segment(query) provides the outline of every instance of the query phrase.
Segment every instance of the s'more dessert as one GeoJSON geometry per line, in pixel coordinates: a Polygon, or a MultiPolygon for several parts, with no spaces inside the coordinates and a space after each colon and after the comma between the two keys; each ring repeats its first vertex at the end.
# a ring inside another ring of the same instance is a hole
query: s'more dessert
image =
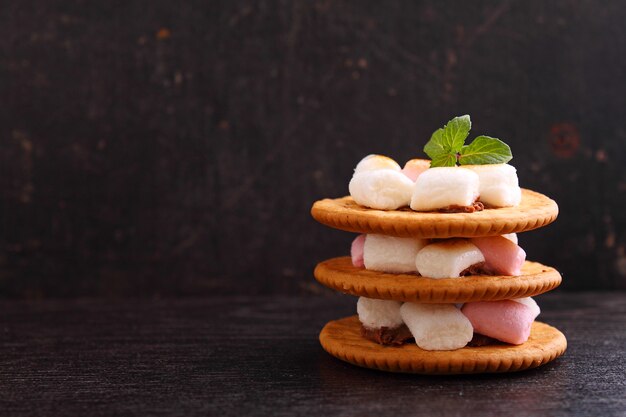
{"type": "Polygon", "coordinates": [[[547,225],[556,219],[558,207],[554,201],[543,195],[520,187],[510,147],[497,138],[481,135],[465,144],[471,128],[470,116],[455,117],[433,133],[423,150],[429,159],[411,158],[402,166],[387,156],[370,154],[357,163],[348,186],[349,196],[317,201],[310,210],[314,218],[325,225],[357,234],[349,249],[351,255],[322,261],[315,269],[315,278],[326,286],[358,297],[355,316],[329,322],[319,336],[324,349],[337,358],[368,368],[402,372],[450,374],[518,371],[542,365],[563,354],[567,344],[562,332],[536,320],[541,311],[533,297],[557,287],[562,278],[556,269],[526,259],[526,253],[519,243],[517,234],[547,225]]]}

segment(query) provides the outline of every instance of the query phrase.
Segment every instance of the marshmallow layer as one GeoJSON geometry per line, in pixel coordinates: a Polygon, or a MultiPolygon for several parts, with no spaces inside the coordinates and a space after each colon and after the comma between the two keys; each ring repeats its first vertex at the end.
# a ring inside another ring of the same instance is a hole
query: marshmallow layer
{"type": "Polygon", "coordinates": [[[427,350],[455,350],[463,347],[473,338],[473,329],[469,320],[453,304],[430,304],[404,303],[400,309],[400,315],[414,337],[417,345],[421,348],[427,350]]]}
{"type": "Polygon", "coordinates": [[[401,207],[406,206],[410,203],[414,184],[409,178],[398,170],[388,169],[375,169],[377,170],[366,171],[355,173],[349,184],[349,192],[355,202],[363,206],[383,210],[394,210],[401,207]]]}
{"type": "Polygon", "coordinates": [[[502,236],[494,236],[490,237],[472,238],[471,241],[482,253],[485,259],[485,268],[490,271],[496,274],[512,276],[516,276],[521,274],[521,268],[526,258],[526,254],[524,250],[510,240],[502,236]]]}
{"type": "Polygon", "coordinates": [[[366,327],[375,329],[383,327],[394,328],[400,326],[403,322],[400,312],[401,302],[390,300],[383,300],[360,297],[357,303],[357,311],[360,322],[366,327]]]}
{"type": "Polygon", "coordinates": [[[533,316],[533,321],[540,313],[540,309],[538,305],[534,299],[530,297],[524,297],[526,298],[513,299],[510,301],[514,301],[522,304],[530,308],[533,316]]]}
{"type": "Polygon", "coordinates": [[[368,234],[365,239],[363,254],[364,264],[366,269],[392,273],[401,273],[416,272],[416,267],[415,260],[418,253],[426,244],[426,240],[411,238],[403,238],[374,234],[368,234]]]}
{"type": "Polygon", "coordinates": [[[496,339],[505,342],[513,344],[522,344],[528,339],[535,316],[533,309],[522,303],[509,300],[501,301],[489,301],[471,302],[463,305],[462,312],[469,320],[475,331],[479,333],[496,339]]]}
{"type": "Polygon", "coordinates": [[[508,207],[520,205],[521,199],[521,190],[519,186],[516,170],[514,167],[508,164],[490,164],[488,165],[471,165],[463,166],[467,169],[471,170],[477,174],[479,178],[479,185],[480,201],[488,205],[496,207],[508,207]]]}
{"type": "Polygon", "coordinates": [[[501,236],[507,239],[516,244],[519,244],[518,237],[516,233],[509,233],[501,236]]]}
{"type": "Polygon", "coordinates": [[[427,245],[419,251],[415,259],[415,265],[417,270],[422,276],[437,279],[459,277],[462,272],[473,265],[485,262],[485,258],[479,249],[467,239],[451,239],[427,245]]]}
{"type": "Polygon", "coordinates": [[[351,245],[351,257],[353,266],[358,267],[364,267],[364,246],[366,234],[361,234],[354,239],[351,245]]]}
{"type": "Polygon", "coordinates": [[[458,167],[437,167],[426,170],[418,176],[414,186],[410,203],[411,210],[420,211],[431,211],[453,206],[470,206],[475,202],[479,195],[479,178],[477,174],[470,170],[458,167]]]}

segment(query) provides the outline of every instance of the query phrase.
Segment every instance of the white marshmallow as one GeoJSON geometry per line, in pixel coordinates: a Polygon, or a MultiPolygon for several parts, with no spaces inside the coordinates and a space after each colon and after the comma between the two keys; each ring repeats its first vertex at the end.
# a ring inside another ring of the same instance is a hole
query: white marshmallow
{"type": "Polygon", "coordinates": [[[465,239],[451,239],[440,242],[431,244],[426,246],[418,252],[415,261],[416,268],[421,276],[438,279],[459,277],[461,272],[473,265],[480,263],[485,262],[485,258],[481,252],[476,246],[465,239]]]}
{"type": "Polygon", "coordinates": [[[508,207],[520,205],[521,199],[521,189],[519,185],[515,167],[508,164],[488,164],[486,165],[468,165],[463,167],[475,172],[478,175],[480,184],[479,189],[480,197],[480,201],[488,205],[496,207],[508,207]]]}
{"type": "Polygon", "coordinates": [[[514,301],[524,305],[530,308],[533,313],[535,318],[539,315],[541,310],[540,309],[538,305],[534,299],[530,297],[524,297],[526,298],[513,299],[510,301],[514,301]]]}
{"type": "Polygon", "coordinates": [[[469,320],[461,311],[452,304],[420,304],[407,302],[403,304],[400,310],[401,317],[415,339],[417,345],[421,348],[427,350],[455,350],[463,347],[473,338],[473,328],[469,320]]]}
{"type": "Polygon", "coordinates": [[[362,159],[357,165],[354,171],[354,174],[381,169],[391,169],[396,171],[400,171],[401,169],[400,165],[397,162],[390,158],[382,155],[371,154],[362,159]]]}
{"type": "Polygon", "coordinates": [[[381,169],[377,170],[361,172],[355,174],[349,184],[349,190],[350,194],[357,204],[371,208],[383,210],[393,210],[408,205],[410,201],[414,183],[407,177],[399,171],[388,169],[381,169]]]}
{"type": "Polygon", "coordinates": [[[503,235],[501,236],[507,239],[516,244],[518,244],[518,238],[516,233],[512,233],[503,235]]]}
{"type": "Polygon", "coordinates": [[[426,246],[427,241],[422,239],[394,237],[390,236],[374,234],[368,234],[365,239],[364,250],[363,256],[365,268],[371,270],[393,273],[401,273],[416,272],[416,265],[415,260],[418,253],[422,248],[426,246]]]}
{"type": "Polygon", "coordinates": [[[465,206],[471,206],[479,196],[479,177],[473,171],[458,167],[437,167],[428,169],[419,176],[415,183],[410,204],[411,209],[418,211],[431,211],[447,207],[452,205],[465,206]]]}
{"type": "Polygon", "coordinates": [[[400,326],[403,322],[400,313],[401,302],[390,300],[371,299],[364,297],[359,297],[357,304],[357,311],[360,322],[366,327],[376,329],[382,327],[395,328],[400,326]]]}

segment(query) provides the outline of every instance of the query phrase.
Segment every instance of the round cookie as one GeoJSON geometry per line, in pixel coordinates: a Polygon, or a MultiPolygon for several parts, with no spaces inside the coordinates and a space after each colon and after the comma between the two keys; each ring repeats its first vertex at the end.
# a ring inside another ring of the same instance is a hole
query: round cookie
{"type": "Polygon", "coordinates": [[[359,205],[349,196],[336,199],[323,199],[314,203],[310,213],[318,222],[337,229],[359,233],[371,233],[402,237],[431,238],[470,237],[492,236],[513,233],[518,233],[542,227],[554,221],[558,214],[558,207],[555,201],[542,194],[522,188],[522,199],[520,205],[515,207],[486,209],[480,212],[464,213],[415,212],[408,208],[387,211],[371,209],[359,205]]]}
{"type": "Polygon", "coordinates": [[[435,303],[460,303],[474,301],[485,301],[529,297],[549,291],[557,287],[561,282],[561,276],[556,269],[534,262],[526,261],[522,267],[522,276],[468,276],[456,278],[433,279],[411,274],[395,274],[379,272],[353,266],[350,257],[338,257],[321,262],[316,267],[314,273],[316,280],[328,287],[351,295],[410,302],[435,303]]]}
{"type": "Polygon", "coordinates": [[[327,323],[318,337],[322,346],[332,356],[352,364],[368,368],[386,371],[425,374],[440,374],[445,375],[462,374],[513,372],[533,368],[554,360],[565,352],[567,345],[564,335],[554,327],[535,321],[528,341],[520,345],[497,344],[478,347],[466,347],[452,351],[426,351],[411,343],[398,347],[383,346],[362,337],[360,333],[361,325],[356,315],[327,323]]]}

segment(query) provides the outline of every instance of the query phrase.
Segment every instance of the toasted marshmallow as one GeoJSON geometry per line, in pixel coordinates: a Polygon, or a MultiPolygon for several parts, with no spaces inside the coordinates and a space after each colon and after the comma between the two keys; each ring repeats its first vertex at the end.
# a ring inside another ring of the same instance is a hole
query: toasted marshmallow
{"type": "Polygon", "coordinates": [[[407,161],[402,171],[405,175],[413,181],[416,181],[417,178],[430,167],[430,160],[424,159],[412,159],[407,161]]]}
{"type": "Polygon", "coordinates": [[[397,162],[390,158],[382,155],[371,154],[362,159],[357,165],[354,171],[355,175],[362,172],[371,171],[382,169],[390,169],[396,171],[400,171],[401,169],[400,165],[397,162]]]}
{"type": "Polygon", "coordinates": [[[419,251],[415,259],[415,265],[417,270],[421,276],[438,279],[459,277],[462,272],[471,266],[485,262],[485,258],[477,246],[464,239],[451,239],[427,245],[419,251]]]}
{"type": "Polygon", "coordinates": [[[357,304],[357,311],[360,322],[366,327],[376,329],[383,327],[394,328],[399,327],[403,322],[400,313],[401,302],[390,300],[373,299],[364,297],[359,297],[357,304]]]}
{"type": "Polygon", "coordinates": [[[480,201],[488,205],[496,207],[508,207],[520,205],[521,199],[521,190],[519,186],[516,170],[514,167],[508,164],[489,164],[485,165],[468,165],[463,167],[475,172],[478,175],[480,184],[479,189],[480,201]]]}
{"type": "Polygon", "coordinates": [[[363,254],[364,264],[366,269],[392,273],[401,273],[416,272],[416,266],[415,262],[416,256],[421,249],[427,244],[427,240],[411,238],[404,238],[373,234],[368,234],[365,239],[363,254]]]}
{"type": "Polygon", "coordinates": [[[507,239],[516,244],[519,244],[518,239],[518,237],[516,233],[508,233],[510,234],[505,234],[501,236],[507,239]]]}
{"type": "Polygon", "coordinates": [[[534,299],[530,297],[524,297],[526,298],[512,299],[510,300],[513,301],[523,304],[531,309],[533,316],[533,320],[539,315],[541,311],[538,305],[534,299]]]}
{"type": "Polygon", "coordinates": [[[379,169],[377,170],[360,172],[355,174],[349,184],[349,190],[350,194],[357,204],[371,208],[383,210],[393,210],[408,205],[410,201],[414,183],[398,170],[386,169],[379,169]]]}
{"type": "Polygon", "coordinates": [[[438,167],[428,169],[419,176],[415,183],[410,204],[411,209],[418,211],[431,211],[444,208],[451,206],[470,206],[475,202],[479,195],[479,179],[477,174],[470,170],[458,167],[438,167]]]}
{"type": "Polygon", "coordinates": [[[417,345],[421,348],[427,350],[455,350],[463,347],[473,338],[473,329],[471,323],[459,309],[452,304],[421,304],[408,302],[403,304],[400,310],[401,317],[415,339],[417,345]]]}

